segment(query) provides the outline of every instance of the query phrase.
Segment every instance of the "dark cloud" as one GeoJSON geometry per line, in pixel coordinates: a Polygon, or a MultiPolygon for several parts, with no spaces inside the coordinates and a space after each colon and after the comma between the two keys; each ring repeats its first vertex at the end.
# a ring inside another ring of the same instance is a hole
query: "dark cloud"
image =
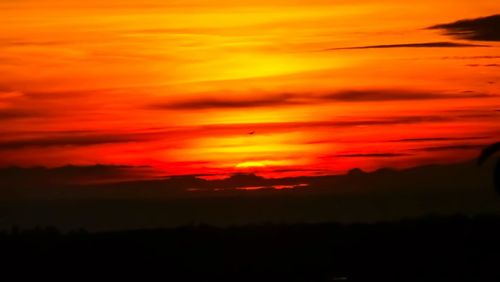
{"type": "Polygon", "coordinates": [[[448,93],[450,94],[428,91],[395,90],[387,89],[383,89],[379,90],[375,89],[373,90],[351,90],[338,92],[323,96],[322,99],[326,100],[345,101],[354,102],[358,101],[362,102],[367,101],[390,101],[413,100],[422,100],[445,99],[479,98],[487,98],[492,97],[492,95],[481,93],[448,93]]]}
{"type": "Polygon", "coordinates": [[[497,116],[497,113],[496,113],[494,108],[488,107],[484,107],[480,108],[459,109],[458,109],[446,111],[446,112],[457,116],[458,117],[490,117],[497,116]]]}
{"type": "Polygon", "coordinates": [[[493,110],[492,112],[480,113],[475,113],[458,115],[457,117],[467,119],[481,119],[488,118],[497,117],[497,112],[496,114],[493,110]]]}
{"type": "Polygon", "coordinates": [[[323,121],[301,122],[285,122],[269,123],[247,124],[230,124],[209,126],[206,128],[212,130],[223,129],[240,130],[244,132],[250,128],[256,128],[260,131],[274,130],[278,130],[282,128],[292,128],[297,129],[301,128],[324,127],[344,127],[367,126],[396,125],[401,124],[429,123],[438,122],[445,122],[454,121],[453,117],[438,115],[435,116],[429,115],[423,116],[392,116],[373,118],[341,117],[338,118],[334,121],[323,121]]]}
{"type": "MultiPolygon", "coordinates": [[[[80,185],[94,183],[123,181],[133,179],[143,179],[151,174],[150,172],[151,168],[144,166],[108,165],[99,165],[79,166],[69,165],[60,167],[52,168],[37,166],[39,167],[8,167],[0,168],[0,187],[10,187],[41,188],[60,187],[70,185],[80,185]]],[[[39,192],[46,192],[46,189],[39,192]]]]}
{"type": "MultiPolygon", "coordinates": [[[[222,179],[209,180],[203,179],[198,175],[181,175],[152,179],[142,179],[130,180],[132,175],[139,176],[153,169],[145,166],[108,165],[74,166],[70,165],[55,168],[39,167],[24,168],[20,167],[10,167],[0,168],[0,179],[1,187],[30,188],[26,192],[38,194],[43,197],[45,192],[51,191],[46,189],[36,190],[38,188],[51,188],[68,190],[60,192],[67,195],[73,193],[77,194],[86,190],[91,192],[95,198],[99,198],[111,191],[115,193],[114,197],[129,196],[133,198],[143,198],[140,196],[171,196],[180,192],[186,193],[193,190],[210,192],[223,190],[230,191],[243,187],[272,187],[284,185],[290,185],[307,184],[317,188],[331,188],[327,185],[332,181],[354,181],[362,175],[377,175],[391,173],[386,180],[390,181],[393,175],[398,175],[398,171],[386,168],[373,173],[365,173],[358,169],[352,170],[359,172],[342,175],[302,176],[278,178],[268,178],[246,173],[237,173],[222,179]]],[[[394,157],[405,156],[404,154],[386,153],[372,153],[368,154],[353,154],[335,155],[335,157],[394,157]]],[[[1,188],[0,192],[9,192],[1,188]]]]}
{"type": "Polygon", "coordinates": [[[425,43],[417,43],[395,44],[376,45],[360,46],[351,47],[329,48],[324,51],[347,50],[371,49],[378,49],[401,48],[445,48],[468,47],[490,47],[486,45],[467,44],[452,42],[427,42],[425,43]]]}
{"type": "Polygon", "coordinates": [[[435,29],[444,30],[445,34],[451,36],[461,39],[476,41],[500,41],[500,15],[494,15],[486,17],[460,20],[452,23],[441,24],[429,27],[429,29],[435,29]]]}
{"type": "Polygon", "coordinates": [[[443,141],[472,140],[478,140],[487,138],[485,137],[479,137],[471,136],[467,137],[431,137],[413,138],[409,138],[396,140],[390,141],[392,142],[426,142],[443,141]]]}
{"type": "Polygon", "coordinates": [[[479,59],[483,59],[487,60],[492,59],[500,59],[500,56],[444,56],[446,57],[441,57],[441,59],[446,60],[470,60],[475,59],[473,60],[479,59]]]}
{"type": "Polygon", "coordinates": [[[374,126],[405,124],[442,122],[453,121],[453,117],[426,115],[428,116],[392,116],[372,118],[344,117],[332,121],[294,122],[259,123],[255,124],[238,124],[208,125],[201,127],[196,127],[180,129],[170,128],[159,128],[152,131],[141,131],[130,133],[113,133],[105,134],[92,131],[64,131],[51,133],[41,132],[29,132],[40,136],[38,137],[31,137],[0,140],[0,151],[5,151],[22,149],[27,148],[41,148],[71,146],[89,146],[122,143],[139,142],[147,142],[153,140],[163,139],[173,135],[186,134],[203,131],[213,134],[234,134],[235,131],[240,131],[246,134],[250,128],[258,129],[260,132],[272,131],[288,128],[339,127],[374,126]]]}
{"type": "Polygon", "coordinates": [[[292,99],[294,95],[281,94],[279,95],[273,95],[265,97],[256,98],[252,99],[246,99],[236,100],[216,98],[207,98],[183,101],[168,103],[161,103],[153,106],[153,108],[162,109],[177,109],[181,110],[186,109],[199,109],[222,108],[237,108],[260,107],[279,105],[288,104],[297,104],[292,99]]]}
{"type": "Polygon", "coordinates": [[[32,40],[18,39],[14,39],[2,38],[4,39],[0,39],[0,46],[50,46],[59,45],[67,43],[68,42],[62,41],[55,41],[57,40],[51,41],[45,41],[39,40],[41,41],[32,40]]]}
{"type": "Polygon", "coordinates": [[[369,153],[365,154],[339,154],[334,156],[334,157],[341,158],[394,158],[399,157],[408,156],[408,154],[394,153],[369,153]]]}
{"type": "Polygon", "coordinates": [[[40,115],[38,112],[34,112],[30,111],[15,109],[0,109],[0,121],[7,120],[17,119],[26,118],[31,118],[36,117],[40,115]]]}
{"type": "Polygon", "coordinates": [[[133,142],[141,140],[140,135],[136,134],[64,134],[58,134],[41,137],[28,139],[5,140],[0,141],[0,150],[7,150],[18,149],[28,147],[45,147],[68,146],[88,146],[115,143],[122,143],[133,142]]]}
{"type": "Polygon", "coordinates": [[[340,126],[372,126],[384,125],[407,124],[421,123],[434,122],[444,122],[452,120],[448,117],[438,116],[403,116],[401,117],[386,118],[374,119],[343,121],[333,122],[332,126],[333,125],[340,126]]]}
{"type": "Polygon", "coordinates": [[[422,151],[433,152],[438,151],[459,150],[478,150],[485,147],[485,144],[458,144],[454,145],[451,145],[437,146],[418,148],[414,149],[414,150],[418,151],[422,151]]]}
{"type": "Polygon", "coordinates": [[[323,94],[292,93],[282,94],[270,94],[264,97],[248,99],[243,98],[238,100],[234,99],[214,98],[206,98],[194,99],[176,102],[159,103],[149,106],[150,109],[184,110],[203,109],[234,108],[242,108],[261,107],[276,106],[295,105],[314,104],[337,101],[342,102],[365,102],[388,101],[417,100],[448,99],[481,98],[489,98],[494,96],[489,94],[472,92],[452,93],[444,93],[432,91],[421,91],[389,89],[370,89],[366,90],[346,90],[323,94]]]}
{"type": "Polygon", "coordinates": [[[467,64],[468,67],[500,67],[500,64],[467,64]]]}

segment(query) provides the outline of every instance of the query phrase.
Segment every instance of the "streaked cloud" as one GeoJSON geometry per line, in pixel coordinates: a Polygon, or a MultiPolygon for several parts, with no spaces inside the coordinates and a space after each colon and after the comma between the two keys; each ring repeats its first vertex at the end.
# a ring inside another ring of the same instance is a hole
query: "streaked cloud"
{"type": "Polygon", "coordinates": [[[52,186],[63,187],[70,185],[77,185],[93,183],[110,182],[118,182],[126,180],[141,179],[152,176],[152,168],[144,166],[116,165],[110,165],[99,164],[83,166],[69,165],[53,168],[40,166],[32,167],[0,167],[0,183],[2,187],[13,187],[14,185],[18,188],[31,188],[35,189],[54,187],[52,186]]]}
{"type": "Polygon", "coordinates": [[[469,47],[489,47],[488,45],[468,44],[464,43],[450,42],[427,42],[423,43],[413,43],[393,44],[373,45],[361,46],[349,47],[329,48],[324,51],[347,50],[370,49],[379,49],[402,48],[446,48],[469,47]]]}
{"type": "Polygon", "coordinates": [[[338,92],[323,96],[323,99],[329,99],[337,101],[348,101],[353,102],[360,101],[393,101],[416,100],[452,99],[477,98],[484,98],[493,97],[489,94],[483,93],[446,93],[431,91],[407,90],[375,89],[373,90],[353,90],[338,92]]]}
{"type": "Polygon", "coordinates": [[[392,158],[408,156],[410,154],[396,153],[363,153],[359,154],[338,154],[333,157],[340,158],[392,158]]]}
{"type": "Polygon", "coordinates": [[[446,151],[467,150],[478,150],[485,147],[488,144],[450,144],[452,145],[434,146],[419,148],[413,149],[416,151],[425,151],[429,152],[440,151],[446,151]]]}
{"type": "Polygon", "coordinates": [[[289,93],[285,94],[268,94],[264,96],[256,98],[240,98],[238,99],[225,97],[211,98],[202,98],[188,99],[175,102],[158,103],[150,106],[151,109],[189,110],[210,109],[239,108],[265,107],[295,105],[306,105],[330,102],[365,102],[388,101],[423,100],[448,99],[485,98],[495,97],[493,95],[466,91],[459,93],[448,93],[432,91],[426,91],[408,90],[402,89],[398,90],[392,89],[370,89],[366,90],[347,90],[334,92],[326,94],[289,93]]]}
{"type": "Polygon", "coordinates": [[[41,115],[38,112],[34,111],[30,111],[19,109],[0,109],[0,121],[13,120],[13,119],[30,118],[36,117],[41,115]]]}
{"type": "Polygon", "coordinates": [[[6,140],[0,141],[0,150],[8,150],[19,149],[29,147],[41,147],[74,146],[87,146],[117,143],[127,143],[141,140],[140,135],[129,133],[131,134],[77,134],[73,133],[71,134],[49,134],[46,136],[28,139],[24,139],[6,140]]]}
{"type": "Polygon", "coordinates": [[[394,142],[426,142],[445,141],[450,141],[471,140],[479,140],[484,139],[487,137],[469,136],[465,136],[463,137],[429,137],[409,138],[402,139],[396,140],[391,141],[394,142]]]}
{"type": "Polygon", "coordinates": [[[476,41],[500,41],[500,15],[493,15],[490,16],[472,19],[465,19],[450,23],[440,24],[429,27],[429,29],[436,29],[444,31],[445,34],[451,36],[461,39],[476,41]]]}
{"type": "Polygon", "coordinates": [[[280,94],[278,95],[270,95],[258,98],[244,99],[234,99],[226,97],[222,98],[205,98],[174,102],[157,104],[152,106],[153,108],[162,109],[185,109],[189,110],[194,109],[221,108],[241,108],[256,107],[280,105],[293,104],[299,104],[293,100],[296,95],[288,94],[280,94]]]}
{"type": "Polygon", "coordinates": [[[466,66],[471,67],[500,67],[500,64],[469,64],[466,66]]]}

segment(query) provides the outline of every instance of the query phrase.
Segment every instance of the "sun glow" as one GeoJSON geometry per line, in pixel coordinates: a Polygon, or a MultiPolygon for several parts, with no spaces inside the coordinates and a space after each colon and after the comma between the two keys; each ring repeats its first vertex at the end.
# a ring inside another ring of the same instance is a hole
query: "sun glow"
{"type": "Polygon", "coordinates": [[[235,168],[262,168],[270,166],[281,166],[289,164],[290,162],[283,160],[263,160],[259,161],[247,161],[236,164],[235,168]]]}
{"type": "Polygon", "coordinates": [[[275,76],[290,74],[305,71],[316,69],[318,68],[317,64],[303,59],[300,59],[296,56],[289,56],[282,54],[269,53],[255,52],[251,52],[236,54],[221,54],[220,61],[215,62],[218,66],[204,68],[204,70],[211,69],[212,71],[206,75],[209,76],[218,76],[214,79],[229,79],[233,80],[275,76]]]}

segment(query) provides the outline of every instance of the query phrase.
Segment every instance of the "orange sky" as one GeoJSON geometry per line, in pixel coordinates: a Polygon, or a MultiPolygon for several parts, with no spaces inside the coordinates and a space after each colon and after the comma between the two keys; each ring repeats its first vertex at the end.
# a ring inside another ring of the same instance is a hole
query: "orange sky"
{"type": "Polygon", "coordinates": [[[254,172],[269,176],[340,173],[356,167],[369,170],[385,167],[409,167],[422,164],[450,162],[474,158],[479,147],[498,139],[500,111],[500,42],[463,39],[447,35],[444,30],[426,28],[434,25],[500,14],[500,2],[495,0],[399,1],[360,0],[262,1],[193,0],[163,1],[155,0],[133,1],[18,0],[0,2],[0,165],[43,166],[113,164],[153,166],[160,174],[227,174],[235,172],[254,172]]]}

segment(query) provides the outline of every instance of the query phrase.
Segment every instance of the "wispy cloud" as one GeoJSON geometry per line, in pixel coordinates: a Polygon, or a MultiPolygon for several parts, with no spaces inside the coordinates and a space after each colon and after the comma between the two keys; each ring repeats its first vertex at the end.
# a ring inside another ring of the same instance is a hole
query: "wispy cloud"
{"type": "Polygon", "coordinates": [[[371,90],[352,90],[337,92],[322,96],[322,99],[328,99],[338,101],[345,101],[354,102],[358,101],[362,102],[371,101],[391,101],[414,100],[452,99],[473,98],[484,98],[491,97],[491,95],[483,93],[444,93],[432,91],[397,90],[385,89],[375,89],[371,90]]]}
{"type": "Polygon", "coordinates": [[[408,154],[396,153],[359,153],[354,154],[339,154],[334,156],[334,157],[341,158],[394,158],[399,157],[408,156],[408,154]]]}
{"type": "Polygon", "coordinates": [[[493,15],[490,16],[472,19],[465,19],[450,23],[440,24],[429,27],[429,29],[434,29],[443,30],[446,35],[452,36],[461,39],[476,41],[500,41],[500,15],[493,15]]]}
{"type": "Polygon", "coordinates": [[[180,109],[178,110],[187,109],[189,110],[194,109],[221,108],[241,108],[256,107],[280,105],[293,104],[297,104],[298,102],[293,100],[297,95],[285,94],[281,94],[277,95],[272,95],[258,98],[244,99],[240,99],[216,98],[205,98],[166,103],[160,103],[152,106],[153,108],[162,109],[180,109]]]}
{"type": "Polygon", "coordinates": [[[111,165],[95,164],[97,165],[81,166],[69,165],[52,168],[40,166],[34,167],[6,167],[0,168],[0,183],[6,187],[15,185],[17,188],[22,187],[43,188],[48,186],[61,185],[79,185],[83,184],[116,181],[122,181],[132,179],[141,179],[151,174],[151,167],[141,166],[115,165],[111,165]]]}
{"type": "Polygon", "coordinates": [[[25,118],[31,118],[36,117],[40,115],[38,112],[16,109],[0,109],[0,121],[16,119],[25,118]]]}
{"type": "Polygon", "coordinates": [[[439,59],[448,60],[489,60],[500,59],[500,56],[444,56],[446,57],[442,57],[439,59]]]}
{"type": "Polygon", "coordinates": [[[483,98],[494,97],[490,94],[473,92],[445,93],[433,91],[402,90],[386,89],[369,89],[367,90],[350,90],[338,91],[325,94],[292,93],[282,94],[270,94],[266,96],[257,98],[253,98],[227,99],[223,97],[211,98],[202,98],[173,102],[158,103],[150,106],[151,109],[184,110],[203,109],[238,108],[266,107],[277,106],[315,104],[329,102],[365,102],[388,101],[423,100],[446,99],[483,98]]]}
{"type": "Polygon", "coordinates": [[[337,118],[334,120],[299,122],[285,122],[245,124],[228,124],[205,126],[204,128],[213,132],[219,130],[223,130],[245,132],[249,128],[253,128],[264,131],[271,130],[273,131],[281,129],[297,129],[306,128],[308,129],[322,127],[328,128],[345,127],[370,126],[395,125],[400,124],[413,124],[439,122],[448,122],[453,120],[453,117],[441,115],[427,115],[423,116],[417,115],[412,115],[408,116],[394,116],[376,117],[372,118],[368,117],[364,118],[356,117],[349,117],[337,118]]]}
{"type": "Polygon", "coordinates": [[[392,44],[375,45],[359,46],[349,47],[329,48],[324,51],[347,50],[370,49],[379,49],[402,48],[446,48],[469,47],[490,47],[487,45],[467,44],[463,43],[449,42],[427,42],[423,43],[414,43],[392,44]]]}
{"type": "Polygon", "coordinates": [[[466,66],[471,67],[500,67],[500,64],[469,64],[466,66]]]}
{"type": "Polygon", "coordinates": [[[4,47],[7,46],[13,47],[24,46],[49,46],[60,45],[68,43],[68,42],[60,40],[33,40],[19,39],[7,38],[3,38],[1,39],[0,40],[0,46],[4,47]]]}
{"type": "Polygon", "coordinates": [[[115,143],[126,143],[141,140],[140,135],[132,134],[60,134],[51,135],[28,139],[21,139],[0,141],[0,150],[7,150],[18,149],[28,147],[46,147],[69,146],[88,146],[115,143]]]}
{"type": "Polygon", "coordinates": [[[409,138],[394,140],[391,142],[426,142],[445,141],[450,141],[471,140],[478,140],[485,139],[486,137],[466,136],[464,137],[429,137],[413,138],[409,138]]]}
{"type": "Polygon", "coordinates": [[[483,144],[453,144],[451,145],[435,146],[419,148],[413,149],[416,151],[425,151],[429,152],[442,151],[447,151],[452,150],[450,151],[459,150],[478,150],[485,147],[487,145],[483,144]]]}

